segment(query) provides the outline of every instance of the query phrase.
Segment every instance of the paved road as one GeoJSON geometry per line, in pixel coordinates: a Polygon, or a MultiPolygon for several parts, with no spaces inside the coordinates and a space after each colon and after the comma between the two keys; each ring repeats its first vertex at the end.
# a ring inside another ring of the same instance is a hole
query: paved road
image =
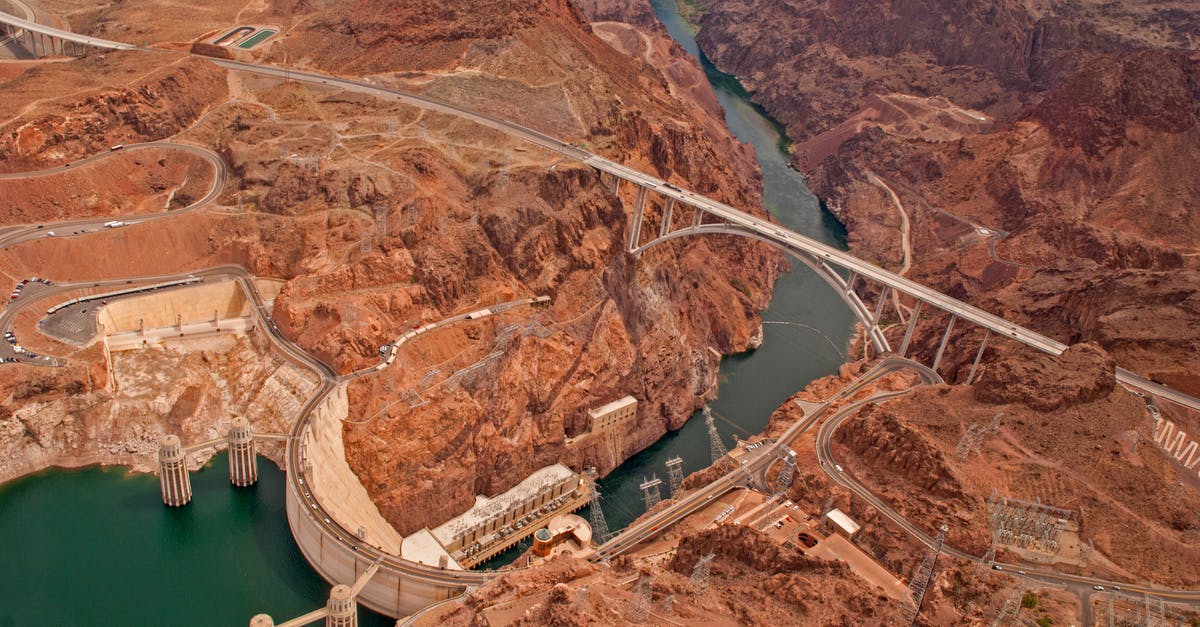
{"type": "MultiPolygon", "coordinates": [[[[832,416],[821,427],[818,433],[816,449],[820,467],[836,483],[844,487],[869,503],[906,532],[928,547],[932,547],[937,540],[893,509],[883,500],[843,470],[838,470],[838,464],[832,454],[830,443],[837,429],[863,405],[869,402],[876,402],[880,399],[867,399],[847,406],[832,416]]],[[[1054,585],[1063,585],[1085,599],[1092,591],[1092,586],[1116,587],[1127,592],[1144,593],[1169,601],[1180,601],[1195,602],[1200,601],[1200,591],[1176,590],[1118,582],[1097,578],[1065,574],[1032,566],[1001,565],[1002,571],[1015,576],[1054,585]]],[[[975,563],[982,561],[980,557],[972,555],[946,544],[942,553],[975,563]]]]}
{"type": "MultiPolygon", "coordinates": [[[[940,377],[924,366],[901,358],[890,357],[885,359],[785,431],[770,445],[757,449],[741,459],[746,461],[706,486],[690,493],[672,505],[627,527],[620,533],[599,547],[594,560],[609,559],[646,540],[705,506],[711,500],[736,487],[746,485],[748,481],[763,482],[766,470],[790,449],[794,441],[821,419],[833,404],[855,394],[865,386],[891,373],[908,368],[915,369],[926,383],[941,382],[940,377]]],[[[905,392],[891,393],[897,395],[905,392]]]]}
{"type": "MultiPolygon", "coordinates": [[[[832,247],[724,204],[673,186],[668,187],[666,182],[577,148],[550,136],[517,124],[418,95],[314,72],[293,70],[220,59],[209,59],[216,64],[230,69],[336,87],[349,91],[394,98],[419,107],[460,117],[507,133],[586,164],[600,171],[628,180],[703,211],[723,221],[721,228],[754,236],[821,262],[845,268],[862,277],[891,287],[999,334],[1051,354],[1061,354],[1066,345],[909,280],[886,271],[832,247]]],[[[612,554],[639,542],[659,528],[655,521],[671,523],[662,514],[676,515],[690,507],[692,512],[704,504],[695,498],[723,492],[744,479],[746,473],[740,468],[686,498],[684,502],[642,523],[601,547],[602,554],[612,554]]],[[[89,46],[118,50],[146,49],[135,46],[76,34],[35,24],[6,14],[0,14],[0,21],[89,46]]],[[[400,560],[385,560],[384,564],[411,576],[441,583],[482,583],[491,574],[467,572],[454,575],[454,580],[446,573],[400,560]]],[[[1123,384],[1200,411],[1200,400],[1150,382],[1120,368],[1116,378],[1123,384]]],[[[305,406],[303,415],[307,415],[334,387],[333,379],[325,377],[321,389],[305,406]]],[[[322,372],[329,367],[296,348],[295,358],[322,372]]],[[[268,332],[281,347],[291,344],[266,317],[263,321],[268,332]]],[[[773,462],[764,449],[751,461],[756,471],[773,462]]],[[[815,419],[811,417],[792,428],[795,436],[811,426],[815,419]]],[[[1178,598],[1200,598],[1200,593],[1180,592],[1178,598]]],[[[924,542],[929,538],[918,529],[913,533],[924,542]]],[[[1145,588],[1149,592],[1166,597],[1168,592],[1145,588]]],[[[7,243],[12,234],[0,238],[0,248],[7,243]]],[[[353,545],[353,536],[346,534],[342,541],[353,545]]],[[[1047,573],[1039,576],[1071,578],[1066,576],[1047,573]]],[[[288,448],[295,452],[294,434],[288,448]]],[[[1094,580],[1074,578],[1083,584],[1094,580]]],[[[777,452],[782,441],[769,450],[777,452]]],[[[292,458],[290,468],[297,468],[292,458]]]]}
{"type": "MultiPolygon", "coordinates": [[[[0,333],[12,331],[14,319],[23,311],[31,307],[43,307],[46,300],[53,296],[84,289],[100,289],[112,287],[128,288],[146,284],[184,280],[194,276],[202,280],[240,276],[245,274],[245,270],[239,266],[227,265],[185,273],[154,275],[132,278],[125,278],[59,283],[48,286],[40,285],[32,291],[27,287],[20,298],[9,303],[0,313],[0,333]]],[[[29,359],[11,352],[11,348],[6,342],[0,345],[0,356],[10,357],[17,356],[20,362],[31,365],[59,365],[60,361],[56,358],[46,359],[29,359]]]]}
{"type": "MultiPolygon", "coordinates": [[[[1066,345],[852,256],[847,253],[765,220],[705,197],[669,184],[665,181],[603,158],[548,135],[518,124],[424,96],[360,81],[309,71],[284,68],[206,57],[213,63],[229,69],[335,87],[348,91],[395,99],[427,110],[441,112],[493,128],[584,163],[600,171],[631,181],[684,204],[699,208],[723,221],[724,225],[707,225],[756,237],[813,260],[845,268],[864,278],[886,285],[998,334],[1051,354],[1061,354],[1066,345]]],[[[155,51],[155,49],[90,37],[37,24],[0,12],[0,21],[75,42],[106,49],[155,51]]],[[[1124,385],[1200,411],[1200,399],[1165,388],[1156,389],[1148,386],[1151,382],[1119,368],[1116,379],[1124,385]]],[[[870,312],[856,311],[861,316],[870,312]]]]}
{"type": "Polygon", "coordinates": [[[0,249],[31,240],[49,237],[52,231],[58,237],[66,237],[94,232],[104,229],[104,223],[115,220],[131,225],[160,219],[184,213],[205,206],[217,198],[223,190],[227,180],[227,167],[217,154],[209,150],[191,145],[167,141],[125,145],[122,149],[115,151],[110,150],[58,167],[32,172],[0,174],[0,180],[11,180],[44,177],[72,170],[93,162],[131,151],[153,148],[186,152],[200,157],[212,165],[214,171],[212,183],[207,193],[201,198],[182,208],[150,214],[139,214],[117,217],[112,216],[80,219],[34,225],[10,227],[0,230],[0,249]]]}

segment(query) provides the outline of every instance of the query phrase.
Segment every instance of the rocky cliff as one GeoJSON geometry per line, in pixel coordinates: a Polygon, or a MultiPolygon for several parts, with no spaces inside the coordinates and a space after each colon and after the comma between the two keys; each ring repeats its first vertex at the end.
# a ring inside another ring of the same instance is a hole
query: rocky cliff
{"type": "MultiPolygon", "coordinates": [[[[470,506],[475,494],[503,491],[539,467],[559,460],[608,470],[686,420],[698,402],[714,392],[719,354],[744,351],[758,341],[757,311],[766,305],[782,260],[763,245],[715,238],[668,244],[633,259],[622,251],[633,195],[627,186],[614,196],[587,167],[459,118],[334,89],[223,72],[203,60],[166,54],[87,57],[95,72],[80,78],[71,63],[28,71],[18,79],[27,100],[12,99],[8,140],[26,147],[14,169],[55,163],[105,149],[109,143],[172,136],[213,148],[230,167],[230,184],[215,208],[140,227],[15,247],[0,254],[6,264],[35,268],[54,279],[144,274],[151,259],[160,272],[231,262],[288,282],[273,305],[278,326],[307,349],[344,372],[376,364],[379,349],[413,326],[504,301],[545,293],[553,304],[442,333],[402,357],[396,368],[353,384],[346,439],[350,463],[391,521],[404,531],[438,523],[470,506]],[[628,394],[640,399],[638,417],[618,443],[584,437],[587,409],[628,394]],[[100,124],[82,112],[98,103],[119,123],[100,124]],[[33,142],[27,129],[54,126],[53,142],[33,142]],[[407,391],[418,392],[429,404],[403,402],[407,391]]],[[[268,61],[304,66],[420,92],[533,127],[761,215],[756,164],[724,128],[711,91],[704,95],[699,71],[660,38],[637,54],[596,35],[575,6],[564,0],[530,2],[330,7],[304,3],[254,6],[241,19],[277,20],[285,32],[254,54],[268,61]],[[650,63],[676,55],[669,77],[650,63]]],[[[130,6],[112,6],[78,23],[103,34],[109,20],[129,17],[130,6]]]]}
{"type": "MultiPolygon", "coordinates": [[[[698,16],[700,44],[719,67],[742,78],[758,101],[785,124],[795,141],[794,162],[810,176],[810,185],[848,225],[852,252],[1068,343],[1099,342],[1124,366],[1197,393],[1199,306],[1178,287],[1200,280],[1194,243],[1200,225],[1190,210],[1200,199],[1195,170],[1198,156],[1196,32],[1200,13],[1185,3],[987,3],[951,0],[897,3],[771,2],[746,0],[707,4],[698,16]],[[902,241],[909,239],[911,264],[904,261],[902,241]]],[[[964,377],[980,334],[959,328],[946,361],[951,379],[964,377]]],[[[937,318],[918,333],[919,353],[930,357],[946,320],[937,318]]]]}

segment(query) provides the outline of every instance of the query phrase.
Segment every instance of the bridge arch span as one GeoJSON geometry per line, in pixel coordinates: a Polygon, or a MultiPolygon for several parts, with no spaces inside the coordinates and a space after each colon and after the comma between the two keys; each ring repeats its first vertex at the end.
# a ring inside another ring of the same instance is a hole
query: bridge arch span
{"type": "MultiPolygon", "coordinates": [[[[659,244],[691,236],[714,235],[730,235],[744,237],[766,243],[782,250],[811,270],[831,287],[868,331],[873,347],[880,353],[891,351],[890,344],[880,328],[878,315],[871,312],[852,287],[853,277],[849,282],[834,270],[835,269],[812,253],[788,246],[784,243],[737,224],[702,224],[698,226],[687,227],[665,234],[635,248],[631,252],[637,255],[659,244]]],[[[881,293],[881,298],[887,297],[885,293],[881,293]]]]}

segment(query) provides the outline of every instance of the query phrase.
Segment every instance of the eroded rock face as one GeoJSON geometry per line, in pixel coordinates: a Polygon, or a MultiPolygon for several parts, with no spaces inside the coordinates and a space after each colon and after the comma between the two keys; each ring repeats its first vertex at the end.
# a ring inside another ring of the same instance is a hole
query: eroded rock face
{"type": "Polygon", "coordinates": [[[973,384],[974,397],[981,401],[994,404],[1021,403],[1032,409],[1045,412],[1089,402],[1108,396],[1115,386],[1115,362],[1112,356],[1094,344],[1077,344],[1070,347],[1060,356],[1038,354],[1014,356],[982,367],[978,378],[973,384]]]}
{"type": "MultiPolygon", "coordinates": [[[[1098,342],[1124,366],[1196,393],[1200,310],[1177,286],[1200,281],[1195,244],[1200,228],[1196,212],[1183,209],[1200,203],[1200,135],[1195,32],[1200,16],[1196,9],[1131,3],[1062,2],[1047,6],[1007,2],[926,1],[887,5],[800,0],[789,2],[738,0],[705,6],[698,17],[700,44],[717,66],[742,78],[760,104],[785,124],[796,143],[793,161],[848,230],[853,253],[896,271],[904,268],[900,212],[911,222],[909,277],[1067,343],[1098,342]]],[[[959,328],[944,358],[951,381],[964,381],[980,333],[959,328]]],[[[931,358],[947,320],[919,324],[914,345],[922,358],[931,358]]]]}
{"type": "Polygon", "coordinates": [[[926,440],[925,436],[885,407],[872,405],[847,422],[836,432],[835,440],[846,447],[858,458],[904,477],[915,490],[932,493],[943,497],[962,498],[962,486],[939,449],[926,440]]]}
{"type": "Polygon", "coordinates": [[[0,127],[0,170],[19,171],[49,167],[105,150],[115,144],[160,140],[176,134],[197,120],[207,108],[224,99],[228,93],[223,70],[199,58],[180,59],[178,63],[161,67],[139,52],[111,52],[103,56],[65,64],[49,64],[31,70],[4,85],[9,93],[38,93],[50,85],[71,95],[30,112],[19,110],[24,99],[11,97],[12,106],[0,108],[16,118],[0,127]],[[125,86],[113,86],[100,77],[118,74],[143,74],[125,86]]]}

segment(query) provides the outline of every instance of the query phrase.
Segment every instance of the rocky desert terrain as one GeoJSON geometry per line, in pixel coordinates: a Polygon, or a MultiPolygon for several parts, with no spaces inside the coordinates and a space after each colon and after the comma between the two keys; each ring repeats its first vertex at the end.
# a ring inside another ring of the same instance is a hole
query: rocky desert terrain
{"type": "MultiPolygon", "coordinates": [[[[0,266],[13,281],[35,274],[57,280],[144,275],[232,263],[287,282],[274,305],[274,319],[299,345],[345,372],[376,362],[377,349],[413,325],[518,297],[547,294],[553,304],[514,323],[542,325],[546,332],[499,338],[495,328],[450,333],[429,349],[448,375],[495,351],[487,376],[430,391],[434,403],[415,409],[392,401],[422,380],[421,363],[354,384],[347,457],[390,520],[402,531],[434,523],[470,506],[474,494],[502,492],[541,465],[562,459],[607,470],[682,423],[715,388],[718,354],[746,351],[758,338],[757,310],[765,306],[782,259],[762,246],[745,242],[701,242],[652,250],[639,263],[622,253],[626,205],[600,185],[594,172],[502,135],[446,115],[342,91],[230,72],[180,52],[221,24],[237,19],[284,25],[285,33],[255,56],[410,89],[528,124],[740,206],[759,207],[756,165],[721,125],[713,97],[696,98],[698,67],[665,75],[647,62],[672,49],[661,41],[643,56],[625,55],[594,34],[574,4],[553,0],[537,3],[450,5],[441,13],[399,4],[384,11],[348,10],[284,3],[207,7],[207,17],[153,32],[161,54],[105,53],[66,63],[29,64],[9,81],[0,136],[0,169],[19,173],[58,166],[122,143],[167,140],[205,147],[226,161],[229,179],[215,205],[155,223],[75,238],[19,244],[0,253],[0,266]],[[620,450],[567,450],[565,440],[583,430],[586,410],[627,394],[641,400],[636,431],[620,450]],[[406,459],[399,472],[379,473],[384,459],[406,459]],[[444,503],[437,512],[419,503],[444,503]]],[[[38,188],[29,201],[6,208],[5,223],[147,210],[179,207],[211,181],[211,167],[166,148],[122,155],[39,179],[4,181],[15,194],[38,188]]],[[[116,39],[151,36],[115,28],[145,18],[144,7],[49,3],[75,30],[116,39]]],[[[26,397],[10,400],[11,412],[50,400],[71,384],[72,375],[11,369],[14,387],[41,381],[26,397]]],[[[99,352],[58,350],[85,372],[104,368],[99,352]]],[[[162,403],[149,405],[174,429],[188,430],[162,403]]]]}
{"type": "MultiPolygon", "coordinates": [[[[694,15],[702,48],[718,67],[741,78],[759,104],[785,124],[794,143],[794,163],[848,228],[853,252],[1067,343],[1094,341],[1112,353],[1121,365],[1184,390],[1200,391],[1195,290],[1198,252],[1195,246],[1200,188],[1195,185],[1198,139],[1197,47],[1200,43],[1200,15],[1190,3],[930,1],[899,3],[770,2],[700,2],[694,15]],[[904,239],[913,252],[906,260],[904,239]]],[[[955,341],[950,346],[968,349],[971,341],[955,341]]],[[[951,365],[953,377],[966,377],[951,365]]]]}
{"type": "MultiPolygon", "coordinates": [[[[349,384],[346,459],[387,521],[403,534],[439,523],[550,463],[598,467],[602,475],[677,428],[716,390],[720,357],[756,348],[782,255],[748,240],[704,238],[668,244],[634,258],[622,249],[632,193],[614,194],[585,166],[464,119],[388,99],[221,68],[203,55],[234,57],[348,76],[425,95],[522,124],[761,216],[760,180],[752,151],[734,140],[700,65],[672,41],[644,0],[380,2],[120,3],[47,0],[39,5],[77,32],[153,46],[157,51],[92,53],[78,60],[3,64],[0,110],[0,173],[17,174],[59,167],[118,145],[161,140],[215,152],[229,171],[215,203],[153,222],[74,237],[32,240],[0,249],[0,275],[12,283],[35,274],[58,281],[142,276],[233,264],[284,283],[271,314],[286,336],[343,374],[377,364],[379,348],[413,327],[506,301],[546,294],[551,301],[438,331],[403,346],[397,366],[349,384]],[[618,444],[584,438],[588,409],[628,394],[640,401],[633,431],[618,444]],[[251,51],[231,51],[202,43],[236,23],[273,24],[280,34],[251,51]]],[[[968,2],[842,3],[823,0],[725,0],[688,3],[703,49],[718,67],[739,77],[793,139],[793,163],[850,233],[850,252],[1072,345],[1057,359],[994,342],[975,380],[966,382],[981,331],[958,327],[940,369],[947,382],[857,410],[832,437],[833,456],[896,511],[929,532],[946,523],[949,545],[979,555],[991,546],[986,500],[995,495],[1043,502],[1079,513],[1076,552],[1054,566],[1068,572],[1181,587],[1196,586],[1198,479],[1153,440],[1165,417],[1195,433],[1197,416],[1155,409],[1114,383],[1115,365],[1200,395],[1200,257],[1196,163],[1200,163],[1200,12],[1186,2],[968,2]],[[966,458],[954,452],[965,430],[1001,415],[997,428],[966,458]]],[[[119,353],[29,339],[38,351],[68,360],[62,369],[4,365],[0,371],[0,482],[52,465],[116,463],[147,469],[159,434],[176,433],[191,441],[214,437],[233,415],[247,415],[261,431],[282,431],[316,382],[252,335],[119,353]]],[[[538,569],[506,574],[436,613],[444,624],[612,624],[653,620],[723,624],[885,624],[897,621],[898,605],[839,562],[821,561],[742,526],[667,533],[670,549],[655,559],[596,564],[561,557],[538,569]],[[688,582],[699,558],[715,554],[706,589],[688,582]]],[[[0,226],[181,209],[204,195],[216,174],[206,160],[163,144],[33,178],[0,179],[0,226]]],[[[896,523],[819,469],[815,427],[796,443],[797,475],[785,496],[813,515],[839,507],[864,526],[854,543],[903,581],[912,576],[926,549],[896,523]]],[[[1021,599],[1025,583],[946,557],[927,597],[920,624],[985,624],[1021,599]]],[[[764,434],[774,437],[803,415],[798,401],[824,400],[871,365],[855,361],[778,408],[764,434]]],[[[1072,624],[1085,615],[1075,594],[1041,589],[1017,619],[1072,624]]],[[[911,353],[929,363],[947,319],[922,314],[911,353]]],[[[886,332],[898,344],[912,305],[896,299],[886,332]]],[[[908,389],[917,379],[895,373],[859,394],[908,389]]],[[[39,305],[16,319],[17,335],[33,338],[39,305]]],[[[1002,546],[997,558],[1012,564],[1030,556],[1002,546]]],[[[693,474],[684,486],[699,486],[722,469],[693,474]]]]}

